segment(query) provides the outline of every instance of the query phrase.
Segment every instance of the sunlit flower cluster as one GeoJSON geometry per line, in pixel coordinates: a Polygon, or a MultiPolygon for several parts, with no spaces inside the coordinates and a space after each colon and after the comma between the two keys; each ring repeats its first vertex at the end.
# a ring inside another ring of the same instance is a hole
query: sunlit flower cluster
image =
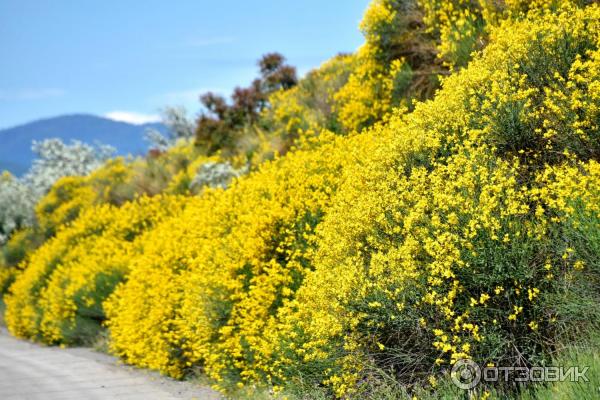
{"type": "Polygon", "coordinates": [[[391,55],[386,47],[390,46],[388,42],[393,40],[390,36],[396,34],[396,17],[403,11],[401,2],[394,0],[374,0],[368,9],[361,23],[361,28],[367,40],[356,53],[356,64],[345,85],[335,94],[336,108],[343,126],[347,131],[356,131],[370,125],[379,120],[390,111],[393,106],[399,106],[398,99],[394,98],[395,92],[401,92],[409,84],[412,77],[410,67],[400,58],[390,59],[391,55]]]}
{"type": "Polygon", "coordinates": [[[328,209],[332,193],[336,191],[341,170],[357,156],[352,148],[367,150],[373,146],[361,135],[350,141],[323,132],[315,149],[293,152],[282,158],[262,165],[258,171],[234,182],[228,190],[206,189],[200,197],[189,201],[183,214],[160,225],[140,241],[142,257],[132,261],[132,272],[127,282],[118,288],[106,303],[112,350],[129,362],[157,369],[175,376],[181,376],[192,366],[200,363],[216,382],[234,378],[242,382],[255,381],[268,372],[272,349],[265,336],[265,329],[281,305],[295,294],[308,268],[307,254],[311,252],[314,229],[328,209]]]}
{"type": "Polygon", "coordinates": [[[529,11],[552,10],[564,6],[578,4],[572,0],[511,0],[503,1],[481,0],[417,0],[424,13],[423,21],[429,30],[437,39],[438,56],[450,68],[462,67],[466,65],[475,51],[481,50],[488,41],[488,36],[493,28],[504,20],[524,18],[529,11]]]}
{"type": "Polygon", "coordinates": [[[94,335],[104,317],[102,302],[127,273],[129,260],[136,256],[137,237],[164,218],[178,212],[182,206],[182,197],[158,196],[151,198],[142,198],[118,208],[110,205],[89,206],[78,219],[62,228],[55,237],[44,244],[21,266],[24,270],[15,284],[11,286],[11,293],[5,298],[7,306],[6,320],[8,328],[15,336],[40,339],[48,343],[79,343],[94,335]]]}
{"type": "Polygon", "coordinates": [[[535,354],[538,338],[552,336],[552,321],[569,318],[552,305],[540,303],[541,293],[553,293],[561,283],[597,260],[598,194],[597,164],[588,158],[597,157],[596,116],[599,98],[594,95],[593,65],[597,65],[599,8],[591,7],[585,10],[573,9],[512,24],[493,32],[495,40],[466,70],[447,79],[434,101],[418,105],[412,115],[394,116],[376,132],[383,144],[359,167],[346,169],[344,183],[323,223],[317,228],[318,250],[311,262],[314,266],[294,300],[283,310],[274,343],[287,343],[282,350],[282,375],[291,379],[300,364],[313,364],[340,396],[356,388],[366,364],[393,363],[393,358],[424,380],[429,370],[451,365],[459,358],[472,357],[482,362],[513,362],[518,354],[535,354]],[[547,109],[555,97],[561,97],[560,118],[547,109]],[[541,78],[559,76],[549,81],[541,78]]]}

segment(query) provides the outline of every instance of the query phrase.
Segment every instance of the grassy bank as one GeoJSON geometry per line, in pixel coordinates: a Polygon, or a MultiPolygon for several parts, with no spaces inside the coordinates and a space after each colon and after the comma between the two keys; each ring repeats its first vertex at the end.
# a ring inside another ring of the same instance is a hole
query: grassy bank
{"type": "Polygon", "coordinates": [[[5,305],[3,300],[1,296],[0,298],[0,327],[5,327],[4,318],[5,309],[5,305]]]}

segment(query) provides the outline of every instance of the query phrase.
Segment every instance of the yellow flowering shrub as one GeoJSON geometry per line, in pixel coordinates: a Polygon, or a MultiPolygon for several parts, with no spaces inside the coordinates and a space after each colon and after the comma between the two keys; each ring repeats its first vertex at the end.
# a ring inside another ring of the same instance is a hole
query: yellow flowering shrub
{"type": "Polygon", "coordinates": [[[394,61],[389,69],[379,64],[372,54],[375,50],[365,43],[357,52],[358,65],[349,78],[347,83],[335,95],[335,99],[338,104],[337,109],[342,124],[347,131],[358,131],[380,120],[385,114],[391,110],[393,103],[392,93],[396,88],[397,78],[403,86],[411,74],[406,64],[401,60],[394,61]]]}
{"type": "Polygon", "coordinates": [[[176,145],[163,152],[150,153],[146,158],[137,162],[132,165],[133,172],[133,176],[130,184],[136,192],[151,195],[165,192],[175,194],[191,194],[190,185],[200,164],[211,161],[216,161],[219,156],[208,157],[204,156],[202,150],[186,140],[180,140],[176,145]]]}
{"type": "Polygon", "coordinates": [[[80,211],[88,207],[99,204],[108,203],[118,205],[142,195],[153,195],[165,192],[175,194],[190,194],[190,183],[194,176],[199,165],[205,162],[216,160],[216,157],[208,158],[203,156],[199,150],[192,143],[182,142],[164,152],[132,160],[127,160],[121,157],[110,160],[104,165],[85,177],[65,177],[56,182],[48,194],[40,200],[36,207],[36,216],[40,227],[47,237],[51,237],[60,226],[76,218],[80,211]]]}
{"type": "MultiPolygon", "coordinates": [[[[181,377],[186,364],[181,352],[186,342],[181,339],[180,326],[185,322],[181,320],[179,310],[184,282],[180,272],[188,267],[189,261],[204,236],[201,227],[211,226],[217,230],[220,225],[216,223],[210,225],[211,209],[219,204],[215,199],[220,190],[204,192],[203,198],[191,198],[186,203],[186,207],[178,218],[167,219],[145,235],[139,242],[140,250],[138,257],[132,258],[129,263],[130,273],[126,283],[119,285],[104,305],[108,318],[107,325],[110,331],[110,350],[128,362],[143,367],[155,369],[175,377],[181,377]]],[[[216,237],[219,232],[215,232],[210,235],[216,237]]]]}
{"type": "Polygon", "coordinates": [[[334,107],[339,117],[339,124],[347,131],[359,130],[380,120],[395,107],[406,106],[410,108],[414,99],[423,100],[431,97],[438,85],[439,77],[447,74],[447,69],[437,64],[442,64],[451,70],[466,66],[473,53],[482,49],[491,41],[490,32],[504,21],[525,18],[528,12],[553,11],[565,6],[583,3],[576,0],[547,0],[525,1],[519,0],[502,2],[487,0],[373,0],[369,6],[360,25],[367,42],[354,55],[354,65],[346,83],[334,95],[334,107]]]}
{"type": "Polygon", "coordinates": [[[513,19],[522,18],[531,10],[553,10],[566,5],[575,5],[583,2],[575,0],[509,0],[505,1],[483,0],[417,0],[423,13],[423,22],[427,26],[427,30],[437,38],[438,57],[442,59],[447,66],[454,68],[465,66],[470,59],[473,52],[482,49],[487,42],[489,30],[506,19],[513,19]]]}
{"type": "MultiPolygon", "coordinates": [[[[215,155],[208,157],[201,155],[196,155],[196,157],[190,157],[189,161],[181,165],[181,169],[172,176],[167,186],[164,190],[165,193],[189,195],[194,194],[199,190],[193,187],[193,182],[201,166],[207,163],[219,161],[219,157],[215,155]]],[[[167,162],[165,163],[168,165],[171,163],[167,162]]],[[[193,146],[187,146],[191,148],[193,146]]]]}
{"type": "Polygon", "coordinates": [[[40,239],[32,228],[24,228],[12,234],[8,242],[4,244],[0,251],[0,296],[4,295],[22,268],[23,266],[23,260],[27,258],[30,250],[39,246],[40,239]]]}
{"type": "Polygon", "coordinates": [[[15,268],[1,267],[0,270],[0,294],[4,294],[7,290],[8,288],[13,282],[15,278],[17,271],[15,268]]]}
{"type": "Polygon", "coordinates": [[[54,184],[49,193],[40,200],[36,207],[36,215],[39,225],[45,236],[50,237],[54,234],[59,226],[76,218],[83,207],[93,204],[96,198],[96,194],[93,190],[85,181],[84,177],[73,176],[61,178],[54,184]]]}
{"type": "Polygon", "coordinates": [[[162,219],[177,212],[181,207],[182,199],[178,197],[158,196],[151,198],[144,197],[119,207],[107,204],[85,208],[84,212],[70,224],[65,226],[26,260],[23,270],[5,298],[7,307],[6,322],[11,333],[19,337],[40,339],[48,343],[78,343],[93,338],[104,316],[102,301],[111,293],[115,286],[128,273],[128,261],[136,253],[136,238],[162,219]]]}
{"type": "Polygon", "coordinates": [[[320,130],[324,128],[336,132],[340,132],[339,117],[336,112],[334,96],[347,81],[350,73],[354,67],[356,57],[352,55],[339,55],[326,62],[318,68],[311,71],[291,89],[277,91],[270,95],[269,99],[270,107],[264,110],[265,118],[271,127],[281,138],[285,142],[291,142],[308,130],[320,130]]]}
{"type": "Polygon", "coordinates": [[[36,207],[36,216],[39,226],[45,237],[51,237],[60,226],[76,218],[83,209],[94,205],[108,202],[119,203],[132,198],[134,194],[129,194],[121,198],[121,189],[131,178],[131,170],[126,164],[124,158],[117,158],[107,162],[106,164],[89,175],[84,177],[72,176],[61,178],[53,186],[47,195],[40,200],[36,207]]]}
{"type": "Polygon", "coordinates": [[[360,25],[367,42],[360,47],[355,56],[355,65],[345,85],[334,95],[335,105],[341,124],[346,131],[357,131],[374,123],[379,120],[391,110],[392,106],[397,106],[404,92],[408,87],[412,78],[412,71],[409,65],[399,56],[395,56],[391,49],[393,45],[393,36],[399,34],[396,30],[400,28],[399,18],[403,16],[403,2],[395,0],[375,0],[370,4],[360,25]]]}
{"type": "Polygon", "coordinates": [[[39,239],[35,233],[35,228],[24,228],[12,234],[9,240],[2,248],[0,252],[0,268],[5,267],[16,267],[28,254],[28,250],[39,245],[38,243],[39,239]]]}
{"type": "Polygon", "coordinates": [[[336,93],[347,83],[349,76],[356,64],[356,57],[351,54],[340,54],[327,61],[317,68],[308,72],[297,84],[290,88],[277,90],[269,94],[268,99],[269,106],[262,110],[259,121],[243,128],[236,141],[236,154],[224,157],[238,168],[246,165],[254,169],[263,162],[284,154],[293,148],[305,143],[304,136],[312,137],[317,135],[324,130],[340,134],[345,132],[340,122],[335,97],[336,93]]]}
{"type": "Polygon", "coordinates": [[[110,160],[87,176],[70,176],[59,179],[35,207],[36,224],[31,228],[16,233],[0,251],[4,254],[4,260],[0,257],[0,268],[15,268],[28,254],[32,253],[46,240],[54,236],[61,227],[76,218],[82,211],[100,204],[120,205],[141,195],[154,195],[160,193],[183,194],[192,194],[198,190],[191,187],[191,183],[200,165],[210,161],[217,161],[219,157],[206,158],[194,145],[182,141],[164,153],[150,154],[144,158],[131,159],[117,158],[110,160]]]}
{"type": "Polygon", "coordinates": [[[182,215],[159,226],[143,240],[143,257],[134,261],[128,281],[119,287],[106,303],[112,350],[130,363],[157,369],[174,376],[182,376],[192,365],[201,365],[211,377],[225,385],[224,379],[243,382],[256,380],[268,366],[272,350],[264,339],[264,330],[284,300],[293,296],[309,266],[306,261],[314,228],[326,212],[332,193],[336,190],[341,169],[374,146],[372,137],[365,135],[348,140],[322,133],[312,149],[292,152],[285,157],[263,164],[258,171],[239,179],[227,190],[206,190],[200,198],[190,201],[182,215]]]}
{"type": "MultiPolygon", "coordinates": [[[[589,335],[590,328],[599,329],[600,314],[596,305],[600,299],[600,282],[598,278],[600,271],[600,262],[597,256],[600,252],[600,165],[597,159],[584,162],[574,160],[565,164],[546,168],[536,176],[537,188],[532,194],[534,198],[539,198],[544,205],[535,211],[544,214],[561,227],[559,240],[557,246],[560,250],[560,258],[553,264],[545,264],[546,276],[549,280],[562,274],[566,277],[560,284],[557,293],[552,294],[547,301],[556,334],[564,342],[570,340],[579,341],[589,335]]],[[[563,342],[556,345],[563,346],[563,342]]]]}
{"type": "MultiPolygon", "coordinates": [[[[558,339],[551,320],[561,317],[553,304],[540,301],[554,292],[591,258],[598,266],[597,251],[598,219],[587,223],[587,248],[568,245],[562,237],[568,219],[552,218],[543,210],[564,206],[565,199],[552,200],[560,186],[543,184],[538,172],[598,157],[597,114],[600,98],[596,95],[600,10],[596,5],[585,8],[567,8],[555,14],[542,12],[492,32],[493,42],[463,71],[448,78],[433,101],[417,105],[413,114],[393,116],[377,130],[381,145],[358,167],[345,169],[345,177],[329,211],[317,229],[317,251],[311,261],[314,266],[293,301],[280,311],[281,323],[274,324],[272,343],[277,346],[283,379],[313,374],[340,396],[359,390],[369,366],[387,367],[397,365],[412,373],[399,379],[425,381],[430,372],[452,365],[458,358],[474,358],[479,362],[515,363],[541,361],[551,349],[542,343],[558,339]]],[[[586,209],[597,210],[598,178],[590,169],[596,165],[591,161],[589,175],[574,167],[570,173],[581,175],[591,193],[574,191],[571,197],[590,204],[586,209]]]]}

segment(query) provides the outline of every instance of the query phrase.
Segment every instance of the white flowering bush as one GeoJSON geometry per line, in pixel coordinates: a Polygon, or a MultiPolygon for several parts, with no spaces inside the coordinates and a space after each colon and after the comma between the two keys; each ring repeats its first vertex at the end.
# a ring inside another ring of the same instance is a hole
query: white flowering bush
{"type": "Polygon", "coordinates": [[[34,220],[34,207],[36,202],[36,198],[30,188],[8,172],[4,172],[0,177],[0,244],[3,244],[8,238],[11,232],[22,227],[31,225],[34,220]]]}
{"type": "Polygon", "coordinates": [[[26,185],[30,187],[39,198],[47,192],[58,179],[67,176],[85,176],[100,166],[105,162],[114,154],[115,150],[113,147],[105,145],[92,146],[88,144],[78,141],[74,141],[70,144],[65,144],[59,139],[48,139],[40,142],[34,141],[31,149],[39,156],[34,161],[32,167],[23,179],[26,185]]]}
{"type": "Polygon", "coordinates": [[[153,149],[164,151],[173,146],[180,140],[188,140],[194,137],[195,125],[193,121],[188,118],[186,109],[183,107],[166,107],[162,113],[162,123],[167,127],[168,131],[167,136],[155,129],[148,129],[145,134],[145,138],[150,144],[153,149]]]}
{"type": "Polygon", "coordinates": [[[59,139],[48,139],[40,142],[33,141],[32,150],[38,155],[28,173],[21,180],[6,172],[1,175],[0,184],[0,244],[4,243],[13,231],[33,224],[35,219],[34,208],[39,199],[44,196],[57,180],[66,176],[85,176],[100,166],[114,154],[114,147],[103,145],[92,146],[79,141],[74,141],[70,144],[65,144],[59,139]]]}
{"type": "Polygon", "coordinates": [[[221,163],[215,162],[207,162],[200,166],[197,173],[190,186],[191,186],[192,191],[196,191],[205,186],[216,188],[227,188],[233,179],[242,175],[247,172],[247,168],[236,169],[228,162],[221,163]]]}

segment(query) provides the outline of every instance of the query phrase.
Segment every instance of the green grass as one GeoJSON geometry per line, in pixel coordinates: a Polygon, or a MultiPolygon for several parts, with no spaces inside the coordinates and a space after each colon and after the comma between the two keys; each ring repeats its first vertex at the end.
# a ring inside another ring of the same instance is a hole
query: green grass
{"type": "Polygon", "coordinates": [[[2,296],[0,294],[0,327],[5,327],[4,319],[4,315],[6,307],[3,300],[2,296]]]}
{"type": "Polygon", "coordinates": [[[593,340],[589,345],[568,349],[562,356],[557,359],[556,365],[584,367],[590,367],[586,375],[590,382],[556,382],[550,385],[538,388],[533,394],[529,394],[522,396],[520,400],[553,400],[600,399],[600,340],[593,340]]]}
{"type": "MultiPolygon", "coordinates": [[[[530,387],[530,390],[524,392],[519,395],[508,396],[500,393],[493,393],[488,400],[585,400],[600,399],[600,332],[586,339],[585,342],[577,346],[571,346],[560,353],[554,360],[553,365],[567,368],[572,367],[577,367],[581,370],[585,367],[589,367],[586,374],[589,382],[580,381],[576,382],[565,381],[540,384],[530,387]]],[[[451,399],[456,390],[451,388],[446,388],[438,393],[433,398],[451,399]]]]}
{"type": "MultiPolygon", "coordinates": [[[[551,365],[566,367],[577,367],[581,370],[585,367],[589,367],[586,374],[590,382],[555,382],[531,386],[520,394],[509,394],[492,391],[488,400],[585,400],[600,399],[600,331],[582,340],[581,344],[569,347],[560,352],[551,365]]],[[[439,379],[438,388],[434,391],[423,389],[411,393],[391,377],[381,373],[363,393],[350,399],[387,400],[398,400],[411,399],[414,393],[421,400],[446,400],[480,398],[476,396],[472,398],[469,393],[454,386],[449,377],[445,379],[439,379]]],[[[331,399],[320,388],[307,386],[295,387],[291,386],[285,394],[289,400],[326,400],[331,399]]],[[[250,397],[232,395],[233,399],[246,399],[250,397]]],[[[271,397],[263,395],[260,399],[277,399],[277,397],[271,397]]]]}

